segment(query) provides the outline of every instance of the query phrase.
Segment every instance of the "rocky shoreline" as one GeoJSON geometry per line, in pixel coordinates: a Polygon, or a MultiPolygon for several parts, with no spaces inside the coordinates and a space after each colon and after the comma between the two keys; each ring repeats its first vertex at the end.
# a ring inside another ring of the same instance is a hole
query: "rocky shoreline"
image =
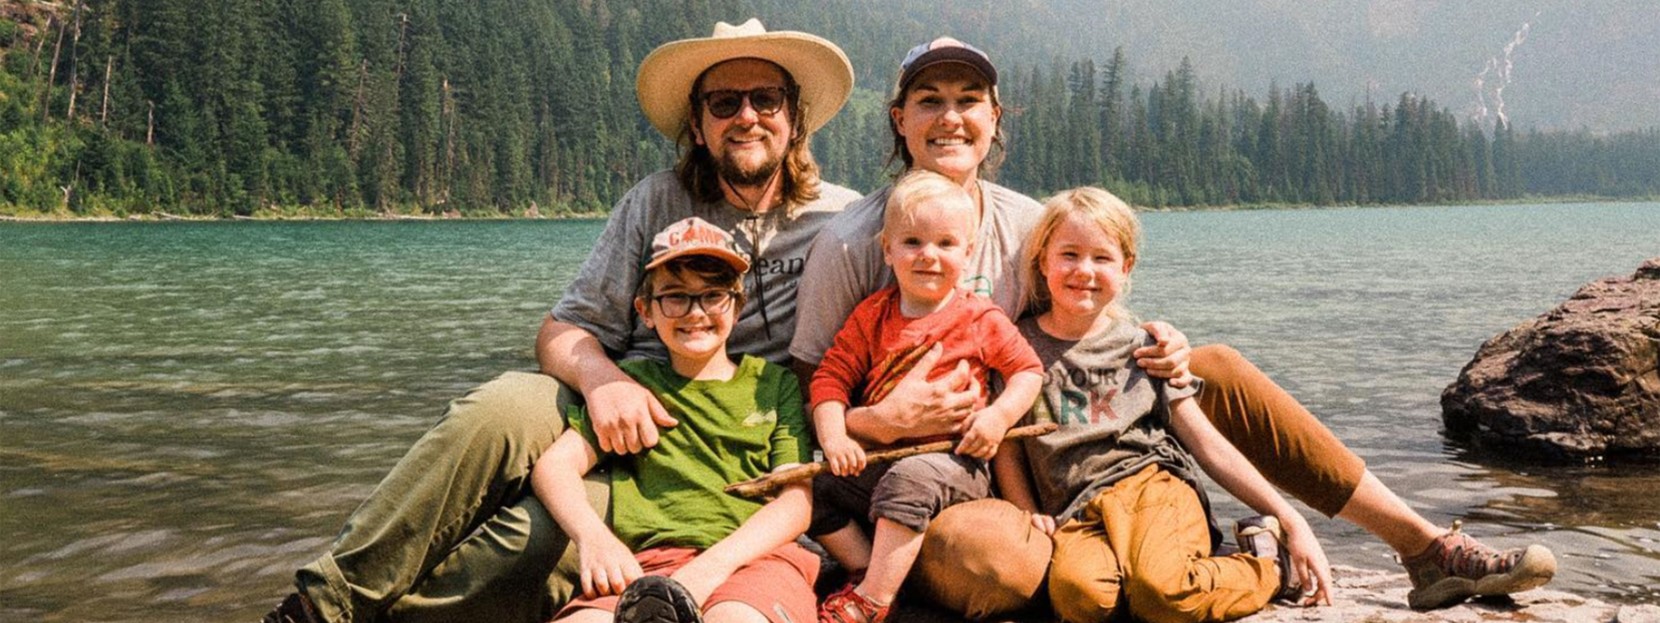
{"type": "MultiPolygon", "coordinates": [[[[1411,587],[1407,575],[1400,571],[1359,568],[1339,565],[1333,567],[1332,605],[1307,608],[1272,604],[1259,613],[1237,620],[1243,623],[1471,623],[1526,621],[1532,623],[1660,623],[1660,605],[1614,604],[1545,587],[1506,597],[1476,599],[1448,608],[1426,611],[1414,611],[1407,607],[1407,594],[1411,587]]],[[[908,604],[903,600],[888,620],[906,623],[967,623],[962,619],[931,608],[908,604]]],[[[1051,623],[1051,617],[1024,616],[1004,623],[1051,623]]]]}
{"type": "Polygon", "coordinates": [[[1474,600],[1449,608],[1424,612],[1413,611],[1406,606],[1406,595],[1411,585],[1405,573],[1338,566],[1333,568],[1334,578],[1333,606],[1301,608],[1272,605],[1261,613],[1239,620],[1251,623],[1331,622],[1376,623],[1406,623],[1520,621],[1548,623],[1660,623],[1660,605],[1620,605],[1555,590],[1548,586],[1509,597],[1474,600]]]}

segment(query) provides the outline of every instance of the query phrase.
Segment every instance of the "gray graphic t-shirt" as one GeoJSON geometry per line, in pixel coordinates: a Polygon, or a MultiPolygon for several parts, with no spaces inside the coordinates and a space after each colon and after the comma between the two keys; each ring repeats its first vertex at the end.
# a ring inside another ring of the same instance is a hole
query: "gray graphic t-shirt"
{"type": "Polygon", "coordinates": [[[1196,479],[1197,465],[1170,430],[1170,402],[1197,394],[1198,384],[1172,389],[1134,364],[1133,350],[1155,342],[1146,332],[1129,321],[1118,321],[1107,332],[1077,341],[1057,339],[1040,330],[1035,316],[1019,321],[1018,327],[1045,365],[1043,390],[1026,423],[1054,422],[1060,427],[1055,433],[1023,440],[1040,508],[1062,521],[1070,518],[1102,490],[1154,463],[1195,486],[1204,495],[1196,479]]]}

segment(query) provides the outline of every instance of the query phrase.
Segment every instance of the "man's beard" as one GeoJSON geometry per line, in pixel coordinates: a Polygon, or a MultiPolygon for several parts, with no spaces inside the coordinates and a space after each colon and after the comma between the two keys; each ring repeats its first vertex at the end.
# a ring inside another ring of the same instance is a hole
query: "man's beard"
{"type": "Polygon", "coordinates": [[[769,157],[759,164],[752,167],[746,167],[736,162],[732,155],[729,153],[715,160],[717,171],[721,178],[734,186],[757,186],[767,183],[775,175],[782,163],[784,157],[769,157]]]}

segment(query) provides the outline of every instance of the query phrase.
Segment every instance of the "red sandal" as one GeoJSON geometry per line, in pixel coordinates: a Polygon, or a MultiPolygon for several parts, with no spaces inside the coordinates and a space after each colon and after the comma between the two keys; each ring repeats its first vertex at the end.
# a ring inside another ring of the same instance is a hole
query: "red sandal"
{"type": "Polygon", "coordinates": [[[886,618],[890,610],[889,606],[877,604],[858,592],[853,584],[849,585],[827,597],[819,609],[818,618],[819,623],[882,623],[886,618]]]}

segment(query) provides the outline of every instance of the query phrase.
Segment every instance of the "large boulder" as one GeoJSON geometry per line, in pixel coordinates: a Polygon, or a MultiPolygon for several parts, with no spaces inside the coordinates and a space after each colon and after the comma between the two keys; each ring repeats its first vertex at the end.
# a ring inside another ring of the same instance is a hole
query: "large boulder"
{"type": "Polygon", "coordinates": [[[1560,306],[1487,341],[1442,395],[1443,419],[1448,435],[1467,439],[1483,447],[1512,452],[1514,456],[1556,461],[1594,461],[1616,458],[1660,460],[1660,311],[1660,256],[1646,261],[1632,277],[1605,278],[1584,286],[1560,306]]]}

